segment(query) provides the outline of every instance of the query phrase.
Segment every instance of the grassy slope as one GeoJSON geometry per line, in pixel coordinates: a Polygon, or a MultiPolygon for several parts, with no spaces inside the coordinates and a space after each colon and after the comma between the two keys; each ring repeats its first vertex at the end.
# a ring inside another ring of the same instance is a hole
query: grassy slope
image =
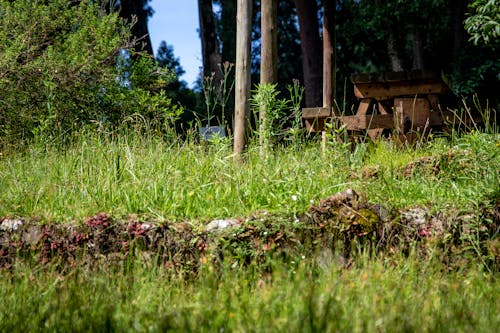
{"type": "Polygon", "coordinates": [[[359,145],[352,153],[343,148],[329,149],[323,155],[317,146],[304,147],[297,151],[290,149],[278,149],[262,160],[257,151],[249,150],[245,165],[233,165],[230,147],[225,144],[201,147],[193,144],[172,145],[155,138],[125,136],[112,140],[93,135],[86,135],[62,151],[56,147],[36,147],[20,153],[5,154],[0,157],[0,179],[3,189],[0,193],[0,216],[40,217],[45,220],[60,222],[83,219],[103,210],[117,217],[133,213],[152,215],[160,219],[181,220],[204,220],[215,218],[245,216],[256,210],[267,210],[275,212],[304,211],[311,201],[316,201],[349,187],[366,193],[370,201],[383,203],[398,208],[416,205],[428,205],[437,210],[452,206],[473,210],[498,189],[500,160],[498,135],[475,134],[450,141],[434,140],[420,148],[395,147],[392,142],[359,145]],[[430,156],[432,161],[425,163],[420,161],[423,156],[430,156]]]}
{"type": "MultiPolygon", "coordinates": [[[[155,138],[121,137],[110,140],[94,135],[84,135],[69,148],[35,147],[23,152],[5,152],[0,158],[0,216],[41,217],[44,221],[64,222],[83,219],[101,210],[119,216],[135,213],[171,220],[191,220],[194,224],[218,217],[245,216],[256,210],[264,209],[280,213],[303,212],[310,203],[349,187],[364,193],[370,201],[396,208],[420,205],[427,206],[434,212],[445,210],[471,211],[499,197],[500,137],[495,134],[474,133],[451,140],[437,139],[416,149],[396,146],[391,142],[359,145],[353,153],[340,147],[328,149],[324,156],[316,145],[299,149],[279,149],[262,160],[256,151],[249,150],[244,165],[234,166],[228,145],[197,146],[190,144],[179,146],[167,144],[155,138]]],[[[77,268],[61,272],[38,266],[14,266],[11,271],[2,271],[0,282],[0,331],[164,331],[170,327],[173,331],[289,331],[293,332],[352,331],[493,332],[500,324],[498,275],[473,264],[451,272],[438,261],[423,261],[417,256],[368,259],[368,255],[362,255],[347,269],[333,260],[298,259],[290,264],[275,261],[272,273],[263,271],[260,267],[225,267],[219,271],[207,263],[197,279],[185,278],[165,269],[138,262],[113,270],[77,268]]]]}

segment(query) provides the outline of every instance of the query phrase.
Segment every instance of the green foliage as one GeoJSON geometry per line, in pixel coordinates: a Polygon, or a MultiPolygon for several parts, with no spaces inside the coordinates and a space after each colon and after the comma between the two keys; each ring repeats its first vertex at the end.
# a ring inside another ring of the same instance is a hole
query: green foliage
{"type": "Polygon", "coordinates": [[[366,254],[347,269],[336,263],[339,259],[333,256],[314,259],[298,257],[291,263],[283,263],[277,258],[269,271],[265,272],[256,267],[233,267],[224,261],[222,269],[215,269],[212,263],[204,264],[198,277],[194,280],[171,273],[167,267],[155,267],[139,260],[132,261],[127,267],[107,269],[95,264],[95,268],[78,267],[62,273],[39,267],[16,267],[9,271],[2,271],[0,282],[0,330],[6,332],[39,332],[82,331],[109,332],[375,332],[493,332],[500,324],[498,313],[500,288],[496,275],[484,273],[479,267],[465,267],[458,271],[448,272],[445,267],[432,261],[422,261],[414,257],[400,257],[395,260],[373,259],[366,254]]]}
{"type": "Polygon", "coordinates": [[[23,141],[35,137],[53,138],[93,122],[114,125],[128,115],[142,111],[146,107],[146,117],[156,113],[169,114],[168,118],[175,117],[175,110],[170,110],[170,100],[163,94],[153,94],[148,87],[171,78],[166,72],[158,71],[153,62],[140,54],[135,56],[129,67],[117,66],[120,50],[133,46],[128,42],[129,29],[115,13],[107,13],[93,1],[83,1],[76,3],[64,0],[46,1],[25,0],[13,1],[0,0],[0,136],[3,144],[23,141]],[[120,71],[130,72],[129,85],[124,85],[120,71]]]}
{"type": "Polygon", "coordinates": [[[279,93],[277,89],[277,84],[262,83],[257,85],[255,90],[252,92],[252,96],[250,102],[258,127],[258,135],[261,148],[265,150],[271,148],[271,140],[278,135],[282,127],[280,123],[289,107],[289,101],[285,99],[278,99],[279,93]]]}
{"type": "MultiPolygon", "coordinates": [[[[336,19],[337,67],[337,96],[346,96],[349,104],[356,104],[348,78],[352,73],[375,72],[391,70],[387,41],[391,32],[394,39],[394,50],[401,61],[405,70],[411,69],[414,56],[414,29],[418,29],[421,38],[424,64],[424,68],[442,71],[452,91],[458,95],[469,96],[477,92],[482,100],[487,99],[494,108],[498,105],[499,67],[498,56],[493,47],[496,39],[490,37],[491,43],[487,45],[475,45],[463,39],[463,12],[466,8],[460,8],[460,2],[449,0],[402,1],[398,0],[371,1],[365,0],[359,1],[347,0],[338,2],[336,19]]],[[[494,10],[498,10],[498,4],[494,10]]]]}
{"type": "Polygon", "coordinates": [[[226,116],[227,114],[227,108],[231,106],[228,105],[231,101],[233,89],[235,85],[233,67],[234,69],[234,64],[227,61],[218,66],[221,68],[222,77],[219,81],[215,80],[215,73],[213,73],[209,76],[204,77],[202,87],[203,99],[205,110],[198,115],[200,123],[200,125],[214,126],[221,126],[225,128],[228,124],[226,116]]]}
{"type": "Polygon", "coordinates": [[[500,1],[496,0],[475,0],[469,6],[475,10],[474,14],[469,16],[465,21],[465,27],[468,33],[471,35],[470,40],[474,42],[474,44],[485,44],[494,47],[499,45],[500,35],[500,1]]]}

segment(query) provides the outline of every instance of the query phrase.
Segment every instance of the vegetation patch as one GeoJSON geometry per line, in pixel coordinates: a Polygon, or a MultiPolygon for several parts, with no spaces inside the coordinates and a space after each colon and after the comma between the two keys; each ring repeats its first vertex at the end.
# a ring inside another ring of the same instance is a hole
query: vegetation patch
{"type": "Polygon", "coordinates": [[[209,260],[215,263],[228,259],[239,265],[260,264],[267,265],[270,259],[279,257],[286,262],[302,256],[315,257],[327,250],[335,258],[347,264],[355,255],[366,251],[390,256],[395,253],[408,253],[415,250],[424,257],[431,251],[439,251],[444,264],[450,268],[456,267],[463,260],[479,258],[489,270],[497,271],[500,267],[499,249],[500,205],[498,198],[477,212],[458,212],[452,209],[433,216],[424,206],[398,210],[390,210],[382,205],[370,203],[365,196],[348,189],[310,206],[307,212],[297,217],[261,212],[247,218],[227,220],[216,220],[203,228],[195,228],[189,223],[160,223],[156,221],[142,221],[132,216],[126,220],[116,219],[105,213],[99,213],[89,218],[82,224],[41,224],[37,221],[7,218],[0,219],[0,266],[4,269],[10,269],[17,261],[44,264],[51,262],[64,269],[77,266],[91,267],[97,263],[105,267],[123,263],[137,258],[163,266],[178,272],[188,272],[195,276],[201,263],[209,260]]]}

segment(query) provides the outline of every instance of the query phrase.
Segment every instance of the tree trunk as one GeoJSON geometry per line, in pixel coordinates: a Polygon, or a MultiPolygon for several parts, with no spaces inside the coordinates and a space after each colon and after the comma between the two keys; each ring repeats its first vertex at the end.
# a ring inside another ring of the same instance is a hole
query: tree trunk
{"type": "Polygon", "coordinates": [[[335,1],[327,0],[323,0],[324,13],[323,28],[323,107],[332,108],[334,104],[336,84],[335,43],[335,23],[334,19],[335,11],[335,1]]]}
{"type": "Polygon", "coordinates": [[[218,86],[223,78],[221,67],[221,58],[215,28],[214,18],[212,6],[212,0],[198,0],[198,1],[200,32],[202,47],[203,73],[203,77],[211,77],[213,74],[213,83],[218,86]]]}
{"type": "Polygon", "coordinates": [[[251,83],[251,77],[250,73],[251,65],[251,39],[252,17],[252,0],[237,0],[237,30],[236,39],[235,94],[235,102],[234,155],[235,161],[241,161],[241,153],[243,152],[245,144],[245,138],[249,112],[249,103],[251,83]]]}
{"type": "MultiPolygon", "coordinates": [[[[391,70],[396,72],[403,71],[403,63],[399,54],[397,50],[396,44],[395,33],[396,33],[395,28],[391,26],[388,33],[387,37],[386,46],[387,52],[391,65],[391,70]]],[[[377,6],[386,6],[387,1],[379,0],[374,0],[374,4],[377,6]]]]}
{"type": "Polygon", "coordinates": [[[465,14],[467,7],[467,0],[457,0],[454,6],[454,16],[453,23],[454,27],[453,51],[453,56],[456,57],[461,53],[463,48],[465,36],[465,31],[463,22],[465,18],[465,14]]]}
{"type": "Polygon", "coordinates": [[[277,8],[278,0],[261,0],[261,55],[260,78],[260,83],[275,83],[277,80],[277,61],[278,57],[277,50],[277,8]]]}
{"type": "MultiPolygon", "coordinates": [[[[276,83],[277,79],[277,8],[278,0],[261,0],[261,54],[260,77],[260,84],[271,84],[276,83]]],[[[266,132],[268,125],[267,113],[268,111],[265,106],[261,106],[259,112],[259,142],[262,155],[269,145],[269,138],[266,132]]]]}
{"type": "Polygon", "coordinates": [[[231,63],[235,63],[235,55],[236,51],[235,47],[236,27],[236,0],[225,0],[221,2],[221,30],[219,35],[222,45],[222,61],[228,61],[231,63]]]}
{"type": "Polygon", "coordinates": [[[393,32],[391,31],[390,31],[387,38],[387,43],[386,45],[389,58],[391,63],[391,67],[392,71],[401,71],[403,70],[403,66],[401,58],[400,58],[396,48],[396,43],[393,32]]]}
{"type": "Polygon", "coordinates": [[[132,35],[137,42],[134,48],[137,52],[144,51],[153,56],[153,50],[151,41],[148,30],[148,18],[150,14],[149,8],[147,6],[147,0],[142,0],[138,1],[134,0],[121,0],[120,5],[119,16],[125,19],[129,23],[135,22],[131,30],[132,35]]]}
{"type": "Polygon", "coordinates": [[[305,89],[305,103],[306,107],[313,107],[321,105],[322,97],[322,66],[323,62],[322,55],[322,45],[319,31],[318,16],[318,10],[316,1],[304,0],[294,0],[299,22],[301,43],[303,73],[305,89]]]}
{"type": "Polygon", "coordinates": [[[413,42],[413,69],[416,70],[421,70],[425,69],[423,42],[422,31],[417,21],[417,23],[413,24],[412,28],[413,42]]]}
{"type": "MultiPolygon", "coordinates": [[[[219,36],[222,46],[221,56],[223,64],[227,62],[231,64],[235,64],[236,52],[235,44],[236,36],[236,0],[225,0],[220,2],[221,4],[221,26],[219,36]]],[[[234,95],[231,91],[224,109],[224,117],[227,129],[233,129],[234,102],[234,95]]],[[[231,88],[235,78],[233,70],[225,74],[226,86],[231,88]]]]}

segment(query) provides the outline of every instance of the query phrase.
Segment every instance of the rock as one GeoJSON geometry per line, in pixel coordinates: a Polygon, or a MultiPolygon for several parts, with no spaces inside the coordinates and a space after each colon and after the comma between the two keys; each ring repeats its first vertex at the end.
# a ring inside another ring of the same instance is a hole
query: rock
{"type": "Polygon", "coordinates": [[[18,228],[22,226],[23,225],[23,221],[19,219],[4,219],[0,225],[0,230],[4,231],[8,231],[10,232],[18,230],[18,228]]]}
{"type": "Polygon", "coordinates": [[[206,232],[210,232],[222,230],[227,228],[231,228],[240,225],[241,223],[239,220],[235,219],[218,219],[220,220],[215,220],[211,221],[207,226],[206,224],[205,230],[206,232]]]}
{"type": "Polygon", "coordinates": [[[428,216],[428,212],[422,208],[418,207],[414,208],[412,208],[405,211],[401,211],[401,220],[404,224],[409,225],[415,227],[419,227],[425,225],[427,222],[428,216]]]}

